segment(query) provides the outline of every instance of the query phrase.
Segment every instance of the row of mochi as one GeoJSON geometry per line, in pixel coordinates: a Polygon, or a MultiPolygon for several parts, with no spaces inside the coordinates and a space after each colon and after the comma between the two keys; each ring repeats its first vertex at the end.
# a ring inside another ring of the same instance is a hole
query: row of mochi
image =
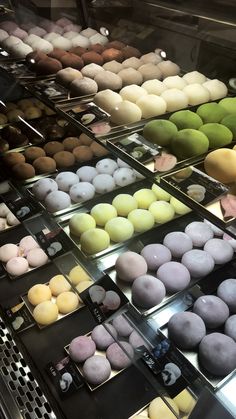
{"type": "Polygon", "coordinates": [[[47,209],[51,212],[53,212],[67,208],[73,203],[80,203],[93,198],[97,192],[97,194],[102,194],[113,191],[116,188],[126,186],[134,182],[142,176],[119,159],[117,161],[108,158],[100,160],[95,166],[82,166],[75,173],[71,172],[60,172],[54,179],[50,178],[39,179],[32,187],[32,192],[37,199],[44,202],[47,209]]]}
{"type": "Polygon", "coordinates": [[[196,221],[187,225],[184,232],[175,231],[167,234],[163,240],[163,244],[156,243],[145,246],[142,250],[140,255],[132,251],[128,251],[120,255],[117,259],[115,265],[117,276],[120,280],[130,284],[132,292],[132,300],[137,306],[148,309],[158,305],[164,298],[166,294],[170,295],[183,290],[189,286],[191,278],[199,278],[204,277],[210,273],[214,268],[215,264],[224,264],[230,261],[234,255],[234,250],[229,240],[223,240],[217,237],[218,230],[214,225],[210,225],[206,222],[200,222],[196,221]],[[156,271],[156,276],[152,275],[156,271]],[[201,246],[204,250],[200,250],[201,246]]]}
{"type": "Polygon", "coordinates": [[[113,87],[107,85],[105,89],[95,95],[94,101],[97,105],[110,114],[110,118],[111,122],[120,125],[137,122],[144,118],[149,118],[161,115],[167,111],[170,112],[186,108],[190,105],[196,105],[207,102],[210,100],[224,98],[227,94],[227,88],[225,84],[217,79],[209,80],[202,84],[198,83],[186,84],[183,89],[170,86],[178,85],[179,81],[185,83],[181,77],[177,76],[170,76],[163,80],[163,82],[154,79],[145,82],[140,86],[132,84],[122,88],[119,94],[113,91],[113,87]]]}
{"type": "Polygon", "coordinates": [[[11,227],[13,227],[20,224],[20,222],[10,210],[5,203],[0,203],[0,231],[3,231],[11,227]]]}
{"type": "Polygon", "coordinates": [[[192,311],[180,312],[173,315],[168,322],[168,336],[180,349],[189,350],[198,350],[198,354],[201,365],[209,372],[215,376],[224,376],[228,374],[236,368],[236,307],[235,303],[236,291],[236,281],[233,277],[223,281],[217,288],[216,295],[202,295],[193,303],[192,311]]]}
{"type": "MultiPolygon", "coordinates": [[[[56,81],[60,84],[69,89],[71,96],[79,96],[96,94],[99,91],[107,89],[118,91],[123,87],[130,85],[139,85],[148,80],[167,77],[168,75],[173,76],[179,73],[180,69],[178,65],[170,61],[162,61],[157,65],[150,63],[142,64],[138,71],[132,67],[126,67],[120,63],[116,63],[120,66],[120,70],[116,72],[114,63],[112,61],[107,63],[102,67],[95,63],[91,63],[84,66],[81,71],[75,69],[71,67],[65,68],[57,72],[56,77],[56,81]],[[111,68],[113,64],[115,68],[111,68]],[[110,71],[106,69],[110,67],[110,71]]],[[[129,61],[133,59],[131,58],[124,61],[129,65],[129,61]]]]}
{"type": "Polygon", "coordinates": [[[39,245],[32,236],[25,236],[20,240],[19,245],[13,243],[9,243],[5,244],[0,247],[0,261],[4,263],[6,271],[12,276],[19,276],[24,274],[30,270],[30,269],[40,267],[48,262],[48,257],[45,252],[41,249],[39,245]]]}

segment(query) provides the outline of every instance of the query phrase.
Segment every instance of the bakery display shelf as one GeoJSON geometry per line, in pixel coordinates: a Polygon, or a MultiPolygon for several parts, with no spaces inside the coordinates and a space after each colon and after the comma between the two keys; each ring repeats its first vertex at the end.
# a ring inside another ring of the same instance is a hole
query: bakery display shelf
{"type": "Polygon", "coordinates": [[[223,197],[225,199],[230,192],[230,187],[227,185],[219,182],[207,175],[204,169],[204,162],[203,160],[188,167],[183,170],[177,171],[165,176],[160,179],[160,186],[194,210],[210,221],[218,226],[227,233],[235,237],[236,233],[235,228],[236,224],[234,215],[230,215],[222,208],[221,201],[223,197]],[[188,188],[193,184],[203,189],[204,198],[199,202],[190,194],[188,188]]]}
{"type": "MultiPolygon", "coordinates": [[[[184,311],[191,311],[193,304],[197,298],[206,295],[215,295],[218,286],[225,280],[229,278],[233,278],[235,275],[235,270],[236,264],[235,259],[230,262],[222,266],[217,270],[212,272],[206,277],[201,279],[197,285],[186,291],[184,298],[177,298],[165,307],[161,308],[150,316],[149,323],[154,329],[159,329],[160,333],[167,337],[168,337],[168,322],[174,314],[184,311]]],[[[198,355],[196,350],[187,350],[177,349],[185,358],[194,367],[203,383],[207,385],[209,389],[215,392],[222,390],[223,392],[224,387],[235,375],[235,369],[225,377],[214,376],[207,371],[199,362],[198,355]]],[[[215,332],[223,333],[223,326],[213,329],[207,329],[207,334],[215,332]]]]}
{"type": "MultiPolygon", "coordinates": [[[[63,216],[59,217],[55,219],[58,223],[60,227],[64,230],[67,235],[72,241],[77,248],[79,249],[83,256],[91,260],[95,260],[124,246],[125,242],[118,242],[120,243],[111,242],[108,248],[98,253],[89,255],[81,250],[80,242],[80,238],[70,233],[69,222],[71,217],[77,213],[90,213],[91,209],[96,205],[102,203],[107,203],[111,204],[114,198],[120,193],[125,193],[132,194],[142,188],[151,188],[152,184],[149,181],[145,180],[133,183],[129,185],[100,196],[98,198],[90,200],[84,203],[84,205],[78,208],[78,211],[68,213],[63,216]]],[[[138,238],[141,233],[134,233],[131,239],[126,242],[128,242],[134,238],[138,238]]],[[[154,228],[158,226],[159,225],[155,224],[154,228]]],[[[102,227],[97,226],[101,229],[102,227]]]]}
{"type": "MultiPolygon", "coordinates": [[[[111,369],[111,373],[108,379],[106,380],[102,383],[98,385],[94,385],[89,383],[88,382],[84,376],[83,371],[83,365],[82,361],[81,363],[74,362],[77,368],[80,375],[86,384],[90,391],[94,391],[100,388],[105,384],[110,382],[110,380],[114,379],[116,376],[124,371],[124,369],[119,370],[111,369]]],[[[96,349],[94,355],[102,356],[106,357],[106,352],[101,350],[96,349]]],[[[68,356],[69,356],[69,345],[66,345],[64,348],[65,351],[68,356]]],[[[91,336],[91,332],[85,335],[85,336],[89,337],[91,336]]],[[[124,352],[126,353],[125,349],[124,352]]],[[[129,355],[127,354],[126,354],[127,356],[129,355]]]]}
{"type": "MultiPolygon", "coordinates": [[[[80,310],[84,307],[84,305],[80,300],[77,308],[70,312],[66,314],[63,314],[59,312],[57,320],[47,325],[43,325],[39,324],[36,320],[34,320],[39,329],[42,330],[49,326],[51,326],[57,322],[71,315],[80,310]]],[[[25,294],[21,296],[21,298],[28,310],[33,319],[34,319],[33,313],[35,306],[32,305],[29,301],[27,294],[25,294]]],[[[51,300],[48,300],[55,304],[56,302],[56,297],[52,296],[51,300]]],[[[45,285],[48,285],[50,283],[45,283],[45,285]]],[[[74,290],[71,291],[74,292],[74,290]]]]}
{"type": "Polygon", "coordinates": [[[45,75],[37,75],[32,71],[31,71],[27,65],[25,60],[21,59],[15,60],[10,60],[9,58],[9,61],[1,62],[1,59],[0,62],[0,68],[11,74],[15,79],[24,82],[30,81],[29,82],[33,81],[44,80],[44,79],[48,80],[55,79],[55,74],[45,75]]]}
{"type": "MultiPolygon", "coordinates": [[[[150,244],[158,243],[162,244],[164,237],[168,234],[172,232],[180,231],[184,232],[186,226],[193,221],[201,221],[201,218],[195,213],[189,213],[188,215],[182,216],[145,233],[141,234],[137,238],[131,239],[122,247],[106,255],[102,255],[95,262],[98,268],[108,274],[115,283],[126,296],[130,302],[139,312],[141,314],[146,317],[167,306],[178,299],[180,301],[187,301],[188,291],[196,284],[205,279],[199,278],[191,278],[191,281],[185,289],[171,294],[167,292],[166,295],[159,304],[149,309],[139,307],[132,299],[132,283],[121,280],[117,275],[115,267],[115,262],[120,255],[127,251],[131,251],[140,254],[140,253],[144,247],[150,244]]],[[[221,265],[215,265],[214,272],[217,272],[221,267],[221,265]]],[[[180,262],[181,258],[172,258],[171,261],[180,262]]],[[[151,275],[155,275],[153,271],[148,270],[147,274],[151,275]]]]}

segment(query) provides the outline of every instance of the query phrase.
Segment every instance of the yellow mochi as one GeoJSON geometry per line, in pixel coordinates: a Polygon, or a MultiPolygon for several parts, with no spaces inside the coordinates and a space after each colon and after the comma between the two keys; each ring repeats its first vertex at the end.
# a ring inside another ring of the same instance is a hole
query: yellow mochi
{"type": "MultiPolygon", "coordinates": [[[[150,419],[176,419],[176,417],[161,398],[157,396],[150,404],[148,410],[148,412],[150,419]]],[[[179,409],[178,407],[173,400],[167,397],[165,399],[177,414],[179,414],[179,409]]]]}
{"type": "Polygon", "coordinates": [[[55,275],[49,282],[49,287],[51,291],[54,296],[58,296],[59,294],[63,292],[68,291],[71,289],[71,285],[69,283],[63,275],[55,275]]]}
{"type": "Polygon", "coordinates": [[[138,204],[136,200],[132,195],[126,194],[119,194],[113,199],[112,204],[116,209],[117,210],[117,214],[120,216],[126,217],[131,211],[138,208],[138,204]]]}
{"type": "Polygon", "coordinates": [[[135,198],[138,203],[138,208],[144,209],[148,209],[151,204],[156,201],[156,197],[155,193],[151,190],[146,188],[143,188],[134,193],[133,197],[135,198]]]}
{"type": "Polygon", "coordinates": [[[58,313],[58,308],[56,304],[50,301],[44,301],[39,304],[35,307],[33,312],[33,316],[36,322],[40,324],[45,326],[50,324],[57,320],[59,312],[58,313]]]}
{"type": "Polygon", "coordinates": [[[44,284],[37,284],[35,285],[29,289],[28,294],[28,299],[31,304],[35,306],[36,306],[42,302],[51,300],[52,295],[49,286],[44,284]]]}
{"type": "Polygon", "coordinates": [[[65,292],[64,292],[59,295],[58,296],[56,300],[56,304],[60,313],[65,314],[69,313],[75,310],[79,305],[79,300],[78,295],[73,292],[69,291],[65,292]]]}
{"type": "Polygon", "coordinates": [[[196,403],[196,401],[187,389],[185,389],[180,393],[173,399],[176,404],[181,411],[187,414],[191,412],[194,407],[196,403]]]}
{"type": "Polygon", "coordinates": [[[91,279],[87,272],[79,265],[71,269],[68,276],[69,276],[69,279],[72,284],[76,285],[81,282],[86,281],[92,280],[91,279]]]}

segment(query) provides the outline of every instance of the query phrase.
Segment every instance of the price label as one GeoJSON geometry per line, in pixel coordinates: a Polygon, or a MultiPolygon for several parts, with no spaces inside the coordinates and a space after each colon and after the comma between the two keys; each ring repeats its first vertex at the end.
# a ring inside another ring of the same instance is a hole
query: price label
{"type": "Polygon", "coordinates": [[[72,249],[73,245],[62,229],[57,229],[57,230],[47,233],[49,234],[44,234],[41,230],[40,232],[35,234],[36,238],[38,242],[42,248],[46,253],[50,259],[52,259],[61,255],[72,249]]]}
{"type": "Polygon", "coordinates": [[[10,200],[6,202],[6,204],[11,211],[16,217],[17,219],[22,221],[27,219],[38,213],[39,210],[36,204],[29,200],[25,198],[18,198],[18,199],[14,201],[10,200]]]}
{"type": "Polygon", "coordinates": [[[83,386],[84,383],[76,365],[71,361],[69,357],[66,357],[61,360],[57,362],[52,362],[48,363],[46,367],[46,371],[48,374],[52,382],[54,387],[59,395],[63,398],[73,393],[83,386]]]}

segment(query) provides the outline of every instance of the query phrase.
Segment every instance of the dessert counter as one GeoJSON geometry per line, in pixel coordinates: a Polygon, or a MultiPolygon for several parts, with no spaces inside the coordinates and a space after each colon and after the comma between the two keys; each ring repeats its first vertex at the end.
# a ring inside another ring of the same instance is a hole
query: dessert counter
{"type": "MultiPolygon", "coordinates": [[[[0,417],[7,419],[76,419],[81,417],[89,419],[196,419],[230,419],[236,416],[235,393],[236,371],[236,284],[235,181],[236,101],[230,55],[235,43],[230,42],[223,68],[217,64],[213,71],[203,58],[207,47],[212,48],[212,38],[202,34],[232,25],[231,19],[215,21],[203,7],[201,16],[189,5],[191,12],[185,10],[181,1],[177,10],[160,2],[148,3],[120,1],[98,1],[92,2],[77,2],[72,14],[64,7],[56,19],[50,20],[32,13],[28,22],[19,11],[0,19],[0,75],[8,87],[0,90],[0,349],[0,417]]],[[[222,54],[220,41],[217,60],[222,54]]]]}

